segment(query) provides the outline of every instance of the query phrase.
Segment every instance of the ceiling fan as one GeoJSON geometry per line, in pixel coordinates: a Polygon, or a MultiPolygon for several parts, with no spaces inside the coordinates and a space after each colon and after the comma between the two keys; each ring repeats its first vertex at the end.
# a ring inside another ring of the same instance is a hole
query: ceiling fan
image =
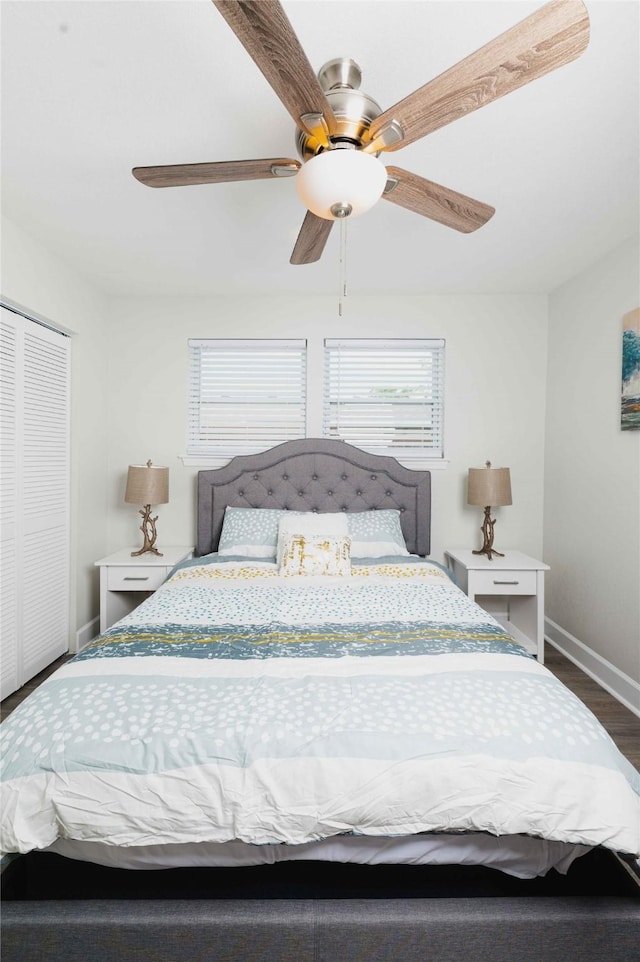
{"type": "Polygon", "coordinates": [[[484,225],[494,213],[494,208],[394,165],[386,167],[378,158],[381,152],[394,151],[579,57],[589,42],[589,16],[582,0],[553,0],[384,112],[374,100],[360,90],[361,70],[354,61],[343,57],[325,64],[316,76],[279,0],[212,0],[295,121],[297,128],[297,147],[301,160],[277,158],[133,168],[132,174],[149,187],[181,186],[296,176],[297,190],[308,209],[290,259],[291,264],[307,264],[320,259],[334,221],[362,213],[382,198],[466,234],[484,225]]]}

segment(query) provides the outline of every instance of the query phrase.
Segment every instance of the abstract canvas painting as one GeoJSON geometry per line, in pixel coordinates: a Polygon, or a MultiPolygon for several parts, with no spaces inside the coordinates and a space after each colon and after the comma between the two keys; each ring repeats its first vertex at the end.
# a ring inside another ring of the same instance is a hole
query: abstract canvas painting
{"type": "Polygon", "coordinates": [[[621,410],[621,426],[622,430],[633,429],[640,429],[640,307],[623,316],[622,349],[622,387],[621,410]]]}

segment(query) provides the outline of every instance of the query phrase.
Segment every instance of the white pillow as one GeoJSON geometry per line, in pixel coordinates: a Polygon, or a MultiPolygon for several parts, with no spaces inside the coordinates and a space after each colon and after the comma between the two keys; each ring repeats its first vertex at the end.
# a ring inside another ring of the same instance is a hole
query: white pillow
{"type": "Polygon", "coordinates": [[[346,513],[323,513],[309,512],[302,514],[295,514],[287,512],[279,520],[277,551],[276,560],[279,568],[281,566],[285,543],[292,535],[309,536],[320,536],[336,538],[347,537],[349,533],[346,513]]]}

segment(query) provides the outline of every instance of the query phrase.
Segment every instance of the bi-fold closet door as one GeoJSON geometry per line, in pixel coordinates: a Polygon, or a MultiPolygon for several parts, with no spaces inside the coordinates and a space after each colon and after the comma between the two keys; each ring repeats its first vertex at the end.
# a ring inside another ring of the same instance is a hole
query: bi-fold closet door
{"type": "Polygon", "coordinates": [[[4,698],[69,649],[69,456],[70,338],[2,306],[0,316],[1,349],[0,362],[0,584],[0,698],[4,698]]]}

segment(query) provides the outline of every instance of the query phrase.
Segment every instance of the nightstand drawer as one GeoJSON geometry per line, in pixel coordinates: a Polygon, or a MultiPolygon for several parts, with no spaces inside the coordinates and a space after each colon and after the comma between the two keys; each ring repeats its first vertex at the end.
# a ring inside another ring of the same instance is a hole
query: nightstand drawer
{"type": "Polygon", "coordinates": [[[468,576],[472,581],[474,594],[483,595],[536,595],[536,570],[506,570],[486,571],[475,571],[468,576]]]}
{"type": "Polygon", "coordinates": [[[107,590],[140,591],[154,591],[162,584],[166,577],[167,571],[166,567],[133,565],[129,567],[123,566],[109,567],[107,574],[107,590]]]}
{"type": "Polygon", "coordinates": [[[100,631],[104,632],[115,623],[127,615],[162,585],[174,566],[192,556],[192,548],[188,546],[163,546],[162,555],[139,555],[130,547],[122,549],[95,562],[100,569],[100,631]]]}

